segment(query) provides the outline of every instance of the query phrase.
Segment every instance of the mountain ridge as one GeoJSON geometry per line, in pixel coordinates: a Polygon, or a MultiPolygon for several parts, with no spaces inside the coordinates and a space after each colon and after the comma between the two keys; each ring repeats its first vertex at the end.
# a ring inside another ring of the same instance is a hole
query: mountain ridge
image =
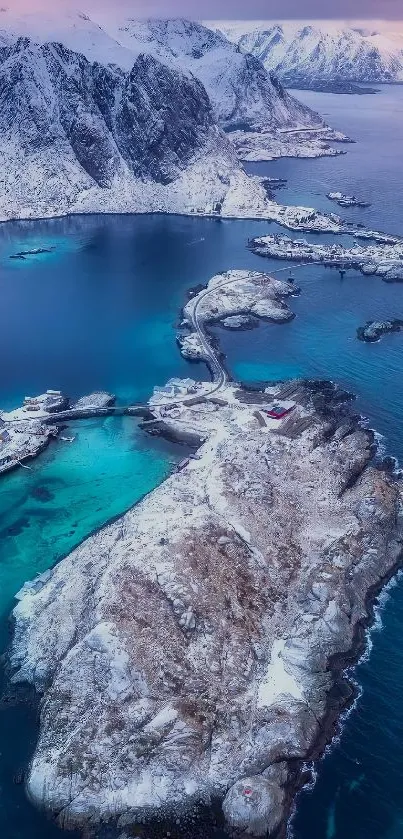
{"type": "Polygon", "coordinates": [[[394,31],[388,31],[386,22],[382,27],[379,22],[350,25],[332,21],[301,21],[282,23],[274,21],[247,22],[211,21],[205,24],[221,32],[244,51],[252,53],[263,62],[267,70],[275,73],[285,86],[294,86],[314,80],[371,83],[403,82],[403,23],[394,31]]]}

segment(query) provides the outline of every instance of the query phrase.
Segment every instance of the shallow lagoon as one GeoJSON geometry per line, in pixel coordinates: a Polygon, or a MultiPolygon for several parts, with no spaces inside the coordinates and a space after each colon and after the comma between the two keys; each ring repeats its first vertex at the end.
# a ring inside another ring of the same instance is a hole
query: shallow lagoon
{"type": "MultiPolygon", "coordinates": [[[[3,299],[0,311],[0,406],[14,406],[23,396],[49,387],[62,388],[74,397],[102,387],[115,391],[122,401],[145,400],[154,384],[162,384],[170,375],[207,375],[204,368],[184,363],[176,349],[174,327],[187,290],[221,270],[240,267],[280,270],[285,266],[252,255],[245,246],[249,237],[281,229],[263,222],[221,222],[193,218],[127,217],[83,217],[0,226],[0,279],[3,299]],[[51,253],[16,261],[8,259],[14,253],[40,246],[54,248],[51,253]]],[[[72,548],[92,530],[129,507],[162,480],[181,453],[146,437],[131,418],[115,418],[74,424],[75,443],[55,443],[34,463],[31,471],[21,470],[3,480],[0,487],[1,531],[0,568],[3,633],[12,595],[24,580],[35,575],[72,548]]],[[[385,437],[385,447],[403,460],[401,404],[403,395],[402,335],[386,336],[380,344],[362,345],[355,337],[356,328],[374,317],[403,317],[403,287],[349,272],[342,282],[338,272],[312,266],[293,272],[302,294],[292,302],[297,318],[286,326],[263,324],[252,333],[232,334],[217,329],[234,375],[244,378],[280,378],[304,375],[334,378],[358,394],[358,406],[385,437]]],[[[297,839],[398,839],[403,833],[400,772],[403,756],[403,654],[400,640],[403,628],[403,591],[401,585],[393,589],[383,615],[384,631],[375,633],[371,659],[359,667],[357,675],[364,689],[357,708],[345,725],[342,739],[320,766],[316,789],[301,796],[294,831],[297,839]]],[[[289,187],[277,193],[280,200],[335,209],[323,196],[331,188],[354,191],[375,202],[370,210],[348,210],[348,217],[397,233],[403,233],[403,196],[396,183],[396,172],[402,177],[403,88],[384,88],[378,97],[337,97],[303,92],[300,98],[331,114],[328,119],[361,141],[344,157],[314,161],[280,161],[263,166],[266,173],[290,178],[289,187]]],[[[34,743],[33,719],[24,709],[0,714],[2,752],[0,764],[0,832],[7,839],[51,839],[61,835],[32,810],[11,779],[27,759],[34,743]]]]}

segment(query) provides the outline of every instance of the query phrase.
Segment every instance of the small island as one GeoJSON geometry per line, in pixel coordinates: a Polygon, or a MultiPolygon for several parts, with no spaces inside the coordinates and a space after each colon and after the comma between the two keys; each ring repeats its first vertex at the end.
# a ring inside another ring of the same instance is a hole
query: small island
{"type": "Polygon", "coordinates": [[[52,248],[37,247],[39,248],[34,248],[30,250],[21,251],[14,254],[10,255],[10,259],[17,260],[24,260],[31,256],[35,256],[52,253],[56,249],[52,248]]]}
{"type": "Polygon", "coordinates": [[[357,199],[355,195],[347,195],[340,192],[330,192],[326,195],[328,199],[336,202],[340,206],[345,208],[352,207],[367,208],[371,206],[370,202],[365,201],[357,199]]]}
{"type": "Polygon", "coordinates": [[[355,142],[341,132],[332,129],[324,124],[315,126],[274,129],[270,126],[254,131],[233,130],[228,135],[235,146],[240,160],[247,162],[255,162],[268,161],[288,157],[309,159],[324,157],[333,157],[346,154],[346,149],[334,148],[330,143],[346,144],[355,142]]]}
{"type": "Polygon", "coordinates": [[[391,319],[393,320],[381,321],[368,321],[364,327],[359,327],[357,331],[357,336],[359,340],[370,343],[378,342],[384,334],[394,333],[403,331],[403,319],[391,319]]]}
{"type": "Polygon", "coordinates": [[[199,289],[190,299],[183,309],[182,331],[176,336],[182,355],[189,360],[204,360],[211,368],[210,346],[203,334],[205,327],[209,324],[217,324],[232,330],[250,329],[256,327],[261,319],[282,323],[293,319],[294,315],[286,301],[288,297],[298,294],[299,290],[292,282],[278,280],[267,274],[245,270],[233,270],[216,275],[209,282],[206,288],[199,289]]]}

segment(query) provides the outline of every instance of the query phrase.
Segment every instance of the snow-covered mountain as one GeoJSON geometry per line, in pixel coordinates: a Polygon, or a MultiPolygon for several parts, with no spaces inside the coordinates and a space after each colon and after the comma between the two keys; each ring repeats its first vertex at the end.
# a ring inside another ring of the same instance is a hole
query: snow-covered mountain
{"type": "Polygon", "coordinates": [[[204,86],[211,100],[215,116],[219,124],[227,130],[255,130],[324,124],[318,115],[284,91],[281,86],[274,80],[255,56],[245,54],[218,32],[214,32],[196,22],[182,19],[125,20],[113,32],[114,37],[121,43],[137,52],[142,48],[152,51],[167,63],[175,63],[198,78],[204,86]]]}
{"type": "Polygon", "coordinates": [[[135,60],[140,54],[148,53],[158,58],[164,63],[200,80],[209,95],[217,122],[226,129],[245,128],[252,130],[271,127],[292,127],[324,124],[319,116],[287,93],[271,79],[270,75],[256,57],[247,55],[220,33],[212,31],[199,23],[182,19],[125,19],[112,21],[110,14],[103,27],[82,13],[29,14],[16,16],[12,11],[4,9],[0,11],[0,30],[4,35],[28,37],[37,43],[59,42],[73,51],[83,54],[91,62],[96,61],[104,65],[114,64],[126,71],[130,70],[135,60]]]}
{"type": "Polygon", "coordinates": [[[266,198],[261,184],[247,177],[237,159],[237,148],[240,157],[251,159],[299,153],[299,129],[314,128],[302,135],[308,155],[328,153],[327,131],[320,117],[285,93],[280,84],[267,73],[260,61],[199,24],[182,21],[129,21],[109,27],[108,32],[83,14],[28,15],[17,17],[7,10],[0,10],[0,218],[46,216],[69,212],[123,211],[219,212],[224,215],[264,215],[266,198]],[[229,132],[225,137],[216,121],[229,132]]]}
{"type": "Polygon", "coordinates": [[[208,25],[224,34],[244,51],[251,53],[261,60],[268,71],[274,72],[284,85],[296,87],[300,84],[304,86],[315,81],[346,81],[374,83],[403,81],[403,24],[397,25],[392,32],[384,25],[367,23],[352,25],[329,21],[297,22],[278,23],[265,21],[249,23],[245,22],[224,22],[212,21],[208,25]]]}
{"type": "Polygon", "coordinates": [[[129,72],[117,67],[91,62],[83,55],[55,42],[40,44],[8,32],[0,37],[0,219],[57,215],[68,212],[129,211],[213,212],[218,206],[223,214],[253,214],[254,207],[261,210],[264,205],[264,191],[245,174],[237,160],[235,150],[215,124],[210,103],[204,88],[198,80],[163,64],[150,54],[139,55],[129,72]]]}

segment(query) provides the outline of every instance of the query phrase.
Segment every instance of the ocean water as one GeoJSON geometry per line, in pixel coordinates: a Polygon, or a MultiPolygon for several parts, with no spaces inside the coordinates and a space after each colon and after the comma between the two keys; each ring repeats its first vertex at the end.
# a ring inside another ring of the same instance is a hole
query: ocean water
{"type": "MultiPolygon", "coordinates": [[[[112,390],[125,402],[146,400],[155,384],[163,384],[170,375],[207,376],[205,368],[182,360],[175,344],[175,328],[188,288],[207,281],[217,271],[241,267],[282,271],[284,265],[252,255],[245,246],[250,237],[282,229],[264,222],[226,222],[158,216],[130,217],[97,216],[0,225],[0,279],[2,299],[0,310],[0,406],[15,406],[22,397],[53,386],[78,396],[100,387],[112,390]],[[37,247],[49,248],[51,252],[16,262],[10,255],[37,247]]],[[[57,561],[91,532],[128,508],[163,479],[181,454],[178,448],[147,438],[131,417],[76,423],[69,432],[77,437],[72,444],[56,442],[27,470],[21,470],[3,479],[0,485],[0,627],[3,649],[7,641],[7,620],[13,596],[23,582],[57,561]]],[[[302,293],[290,301],[297,318],[286,326],[263,324],[253,332],[234,334],[217,329],[231,372],[244,379],[281,379],[302,375],[332,378],[357,393],[357,406],[384,437],[384,449],[403,460],[402,420],[403,380],[401,373],[403,353],[402,335],[390,335],[374,346],[359,343],[355,329],[374,317],[403,317],[403,285],[389,285],[350,271],[342,281],[337,271],[312,266],[292,270],[302,293]]],[[[356,708],[344,725],[340,741],[318,767],[318,781],[313,791],[301,795],[293,828],[295,839],[396,839],[403,835],[403,808],[400,785],[403,750],[403,585],[394,587],[382,609],[383,630],[373,633],[371,657],[357,668],[356,677],[363,690],[356,708]]],[[[349,210],[342,214],[376,228],[403,234],[402,146],[403,136],[403,88],[391,87],[375,97],[343,97],[303,92],[300,97],[357,140],[343,157],[313,161],[287,160],[250,167],[262,173],[289,178],[288,187],[278,193],[280,201],[336,209],[324,196],[331,188],[352,191],[374,203],[368,210],[349,210]]],[[[0,712],[0,835],[6,839],[54,839],[63,835],[30,807],[13,777],[26,765],[35,743],[35,716],[24,707],[0,712]]]]}

